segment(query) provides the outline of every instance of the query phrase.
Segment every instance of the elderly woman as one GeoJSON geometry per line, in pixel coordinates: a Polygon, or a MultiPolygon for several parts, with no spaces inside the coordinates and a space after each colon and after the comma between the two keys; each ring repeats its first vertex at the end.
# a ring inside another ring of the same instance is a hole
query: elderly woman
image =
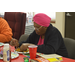
{"type": "Polygon", "coordinates": [[[33,33],[30,34],[27,40],[20,43],[17,43],[19,42],[15,39],[12,39],[11,43],[9,43],[13,46],[19,47],[17,46],[19,46],[21,50],[22,51],[27,49],[29,45],[38,45],[37,52],[38,52],[46,54],[54,54],[55,53],[63,56],[64,57],[68,57],[68,54],[66,48],[64,44],[63,39],[58,29],[52,26],[52,24],[50,24],[51,18],[45,14],[41,13],[38,14],[37,14],[33,17],[34,27],[35,31],[34,29],[33,33]]]}

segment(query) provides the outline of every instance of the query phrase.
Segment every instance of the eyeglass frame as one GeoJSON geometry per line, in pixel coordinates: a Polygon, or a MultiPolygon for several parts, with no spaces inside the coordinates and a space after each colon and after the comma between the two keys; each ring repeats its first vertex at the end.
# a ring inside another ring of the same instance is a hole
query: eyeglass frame
{"type": "Polygon", "coordinates": [[[44,26],[40,26],[39,28],[35,27],[34,26],[34,31],[36,28],[37,31],[42,27],[44,26]]]}

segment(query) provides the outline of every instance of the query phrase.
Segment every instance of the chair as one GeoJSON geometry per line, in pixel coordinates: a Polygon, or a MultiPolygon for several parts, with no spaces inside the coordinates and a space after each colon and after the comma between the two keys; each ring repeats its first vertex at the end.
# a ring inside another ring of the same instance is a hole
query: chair
{"type": "Polygon", "coordinates": [[[70,38],[63,38],[65,46],[66,46],[68,53],[69,58],[74,59],[75,59],[75,40],[70,38]]]}
{"type": "Polygon", "coordinates": [[[22,35],[21,36],[19,40],[19,42],[25,41],[28,37],[30,35],[24,34],[22,35]]]}
{"type": "Polygon", "coordinates": [[[20,36],[25,33],[25,29],[26,19],[26,13],[20,12],[5,12],[4,17],[4,18],[8,23],[12,30],[13,34],[13,38],[17,38],[15,39],[19,40],[20,36]]]}

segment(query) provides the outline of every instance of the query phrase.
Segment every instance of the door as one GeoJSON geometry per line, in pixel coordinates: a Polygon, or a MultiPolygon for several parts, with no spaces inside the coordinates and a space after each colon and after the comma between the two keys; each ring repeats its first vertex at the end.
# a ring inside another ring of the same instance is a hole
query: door
{"type": "Polygon", "coordinates": [[[65,37],[75,39],[75,12],[65,12],[65,37]]]}

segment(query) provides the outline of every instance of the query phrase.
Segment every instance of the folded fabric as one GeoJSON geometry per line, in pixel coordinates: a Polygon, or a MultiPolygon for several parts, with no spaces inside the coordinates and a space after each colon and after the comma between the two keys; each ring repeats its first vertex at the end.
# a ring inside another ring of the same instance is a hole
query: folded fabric
{"type": "Polygon", "coordinates": [[[50,25],[51,18],[45,14],[43,13],[39,13],[37,14],[33,17],[33,21],[38,24],[42,26],[47,27],[50,25]]]}

